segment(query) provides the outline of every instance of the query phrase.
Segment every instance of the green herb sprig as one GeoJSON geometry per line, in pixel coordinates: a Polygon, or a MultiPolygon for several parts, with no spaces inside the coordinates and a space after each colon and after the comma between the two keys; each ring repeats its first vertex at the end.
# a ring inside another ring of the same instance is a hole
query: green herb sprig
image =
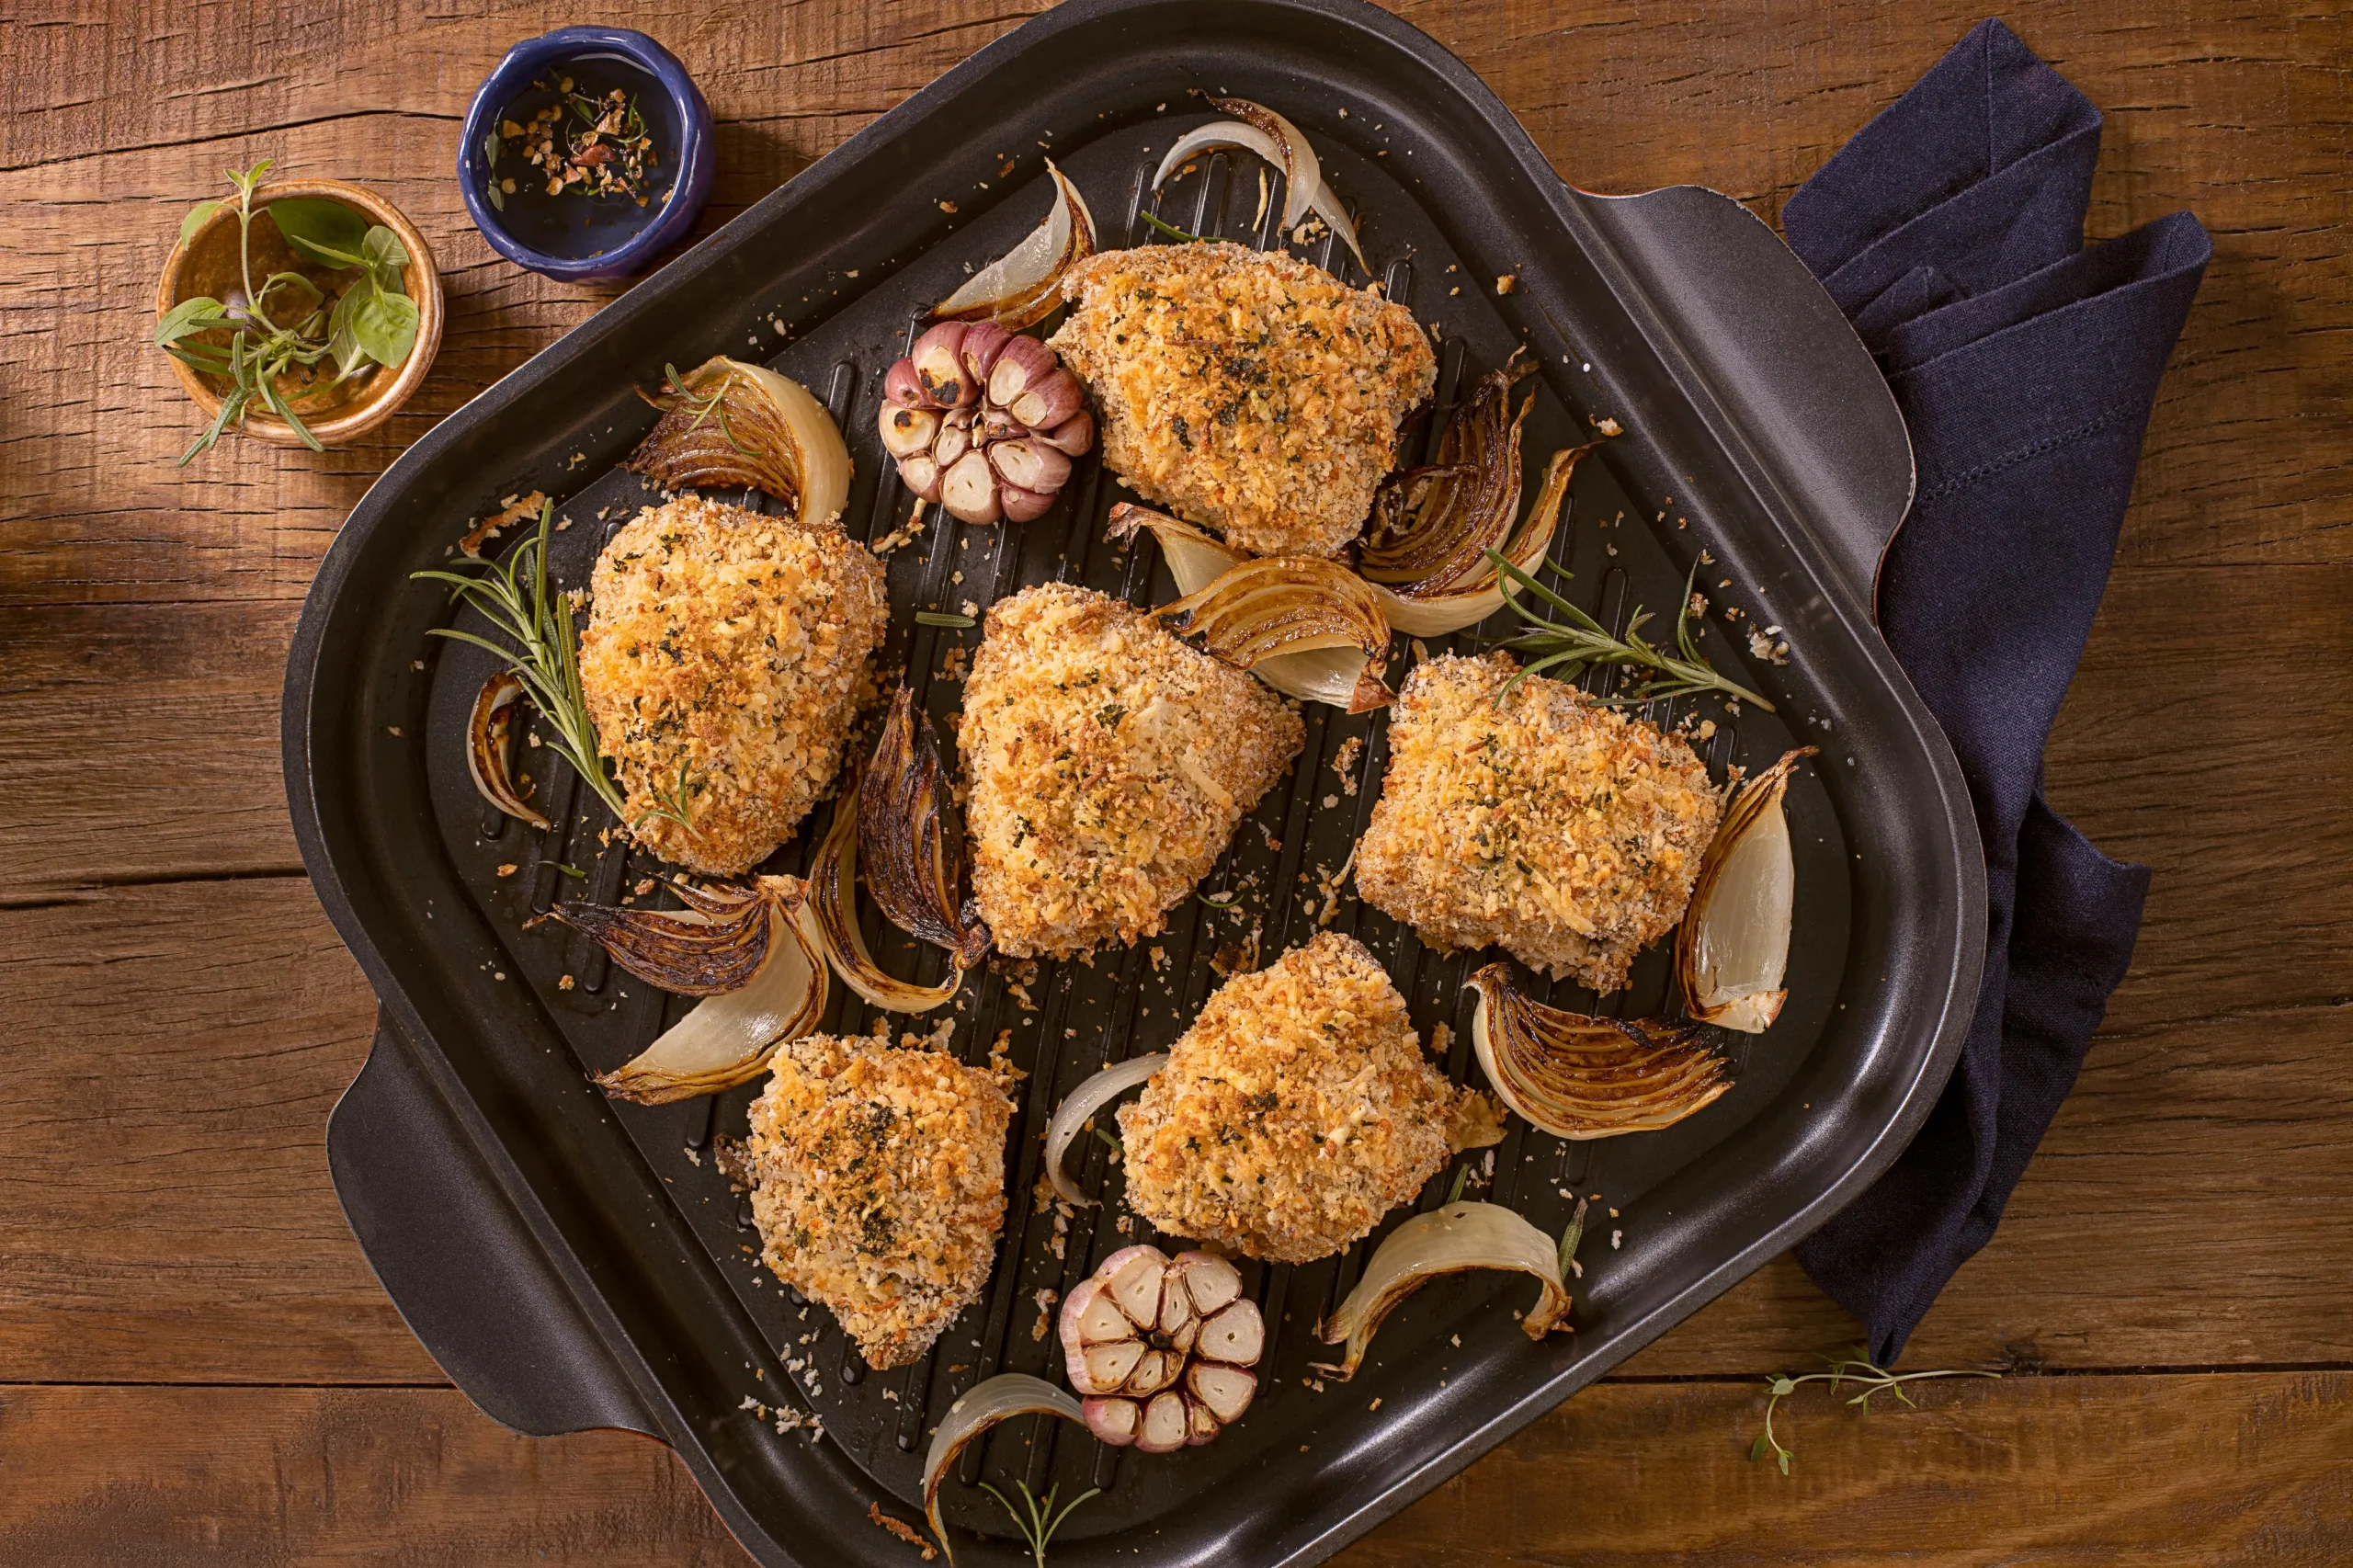
{"type": "Polygon", "coordinates": [[[1777,1374],[1768,1380],[1768,1394],[1764,1428],[1750,1446],[1749,1458],[1754,1462],[1772,1453],[1783,1476],[1789,1475],[1794,1452],[1779,1439],[1774,1427],[1774,1417],[1779,1403],[1805,1383],[1827,1382],[1835,1392],[1849,1382],[1862,1389],[1845,1402],[1868,1411],[1870,1400],[1878,1393],[1891,1393],[1907,1405],[1914,1403],[1901,1385],[1916,1381],[1958,1377],[1995,1378],[1998,1374],[1982,1370],[1929,1370],[1895,1375],[1878,1367],[1869,1358],[1866,1346],[1855,1346],[1845,1356],[1823,1358],[1831,1370],[1795,1376],[1777,1374]]]}
{"type": "Polygon", "coordinates": [[[1203,236],[1178,228],[1148,210],[1139,208],[1139,215],[1154,227],[1167,235],[1180,241],[1191,243],[1208,243],[1203,236]]]}
{"type": "Polygon", "coordinates": [[[1054,1509],[1059,1485],[1051,1486],[1041,1500],[1033,1495],[1024,1481],[1015,1481],[1023,1506],[1019,1508],[994,1485],[984,1482],[981,1485],[1005,1507],[1031,1550],[1036,1568],[1045,1568],[1047,1546],[1055,1531],[1080,1505],[1099,1494],[1099,1489],[1092,1488],[1078,1495],[1058,1512],[1054,1509]]]}
{"type": "Polygon", "coordinates": [[[538,532],[517,545],[503,566],[483,562],[479,575],[429,569],[413,573],[411,577],[451,584],[455,597],[473,606],[514,643],[512,647],[457,628],[431,628],[428,633],[478,645],[494,654],[523,684],[532,702],[554,731],[551,745],[618,817],[635,829],[650,819],[670,820],[694,836],[687,765],[682,764],[674,790],[631,820],[624,796],[605,767],[593,721],[587,710],[577,661],[577,641],[569,597],[551,588],[547,561],[553,519],[553,502],[543,504],[538,532]]]}
{"type": "Polygon", "coordinates": [[[722,438],[740,455],[751,455],[733,435],[728,423],[723,404],[726,395],[735,383],[736,372],[732,369],[726,371],[708,394],[698,394],[690,390],[687,381],[674,364],[665,362],[665,389],[682,406],[693,411],[693,416],[687,427],[688,431],[698,429],[707,420],[715,420],[722,438]]]}
{"type": "Polygon", "coordinates": [[[1581,1278],[1581,1267],[1575,1263],[1575,1256],[1582,1240],[1589,1200],[1580,1196],[1570,1221],[1564,1230],[1558,1250],[1557,1259],[1560,1271],[1564,1278],[1573,1276],[1581,1278]]]}
{"type": "Polygon", "coordinates": [[[1500,644],[1523,657],[1523,666],[1497,694],[1498,702],[1527,676],[1559,670],[1563,680],[1594,666],[1631,666],[1654,672],[1636,690],[1598,699],[1615,705],[1635,704],[1713,690],[1774,712],[1771,701],[1720,675],[1697,647],[1691,626],[1691,603],[1697,562],[1687,582],[1677,619],[1676,644],[1679,656],[1665,652],[1641,636],[1641,629],[1652,617],[1640,605],[1634,608],[1623,637],[1614,637],[1590,615],[1491,549],[1485,553],[1503,576],[1505,599],[1523,622],[1522,631],[1500,644]],[[1519,595],[1529,594],[1567,619],[1557,621],[1526,607],[1519,595]]]}
{"type": "Polygon", "coordinates": [[[278,385],[280,378],[334,358],[339,383],[370,362],[397,369],[413,351],[420,320],[416,303],[405,294],[403,270],[411,259],[395,233],[334,200],[295,198],[272,203],[266,209],[291,249],[331,268],[361,271],[329,305],[324,293],[303,274],[289,271],[270,273],[256,289],[252,276],[251,234],[254,194],[273,164],[266,159],[249,170],[226,170],[235,196],[198,204],[182,220],[183,245],[226,203],[238,216],[242,292],[226,302],[204,295],[183,301],[165,314],[154,331],[155,345],[198,371],[229,382],[217,417],[176,460],[181,467],[212,447],[232,426],[241,429],[256,403],[283,421],[312,450],[324,449],[278,385]],[[227,347],[198,339],[216,330],[231,334],[227,347]]]}

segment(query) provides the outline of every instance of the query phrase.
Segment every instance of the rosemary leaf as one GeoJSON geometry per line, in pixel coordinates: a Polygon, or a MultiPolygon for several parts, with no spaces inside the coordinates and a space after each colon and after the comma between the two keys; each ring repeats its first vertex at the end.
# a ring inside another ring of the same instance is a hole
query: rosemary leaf
{"type": "Polygon", "coordinates": [[[1506,602],[1521,619],[1522,631],[1499,645],[1519,656],[1523,665],[1496,695],[1498,702],[1528,676],[1557,670],[1568,680],[1589,667],[1625,666],[1652,672],[1635,690],[1597,699],[1622,707],[1713,690],[1773,712],[1771,701],[1719,674],[1699,650],[1690,627],[1692,587],[1698,568],[1695,561],[1682,597],[1676,625],[1676,653],[1668,653],[1643,638],[1641,629],[1653,618],[1642,606],[1634,608],[1622,637],[1615,636],[1586,611],[1491,549],[1485,553],[1501,574],[1506,602]],[[1529,606],[1522,597],[1528,595],[1559,614],[1557,620],[1529,606]]]}
{"type": "Polygon", "coordinates": [[[1156,229],[1176,240],[1192,243],[1207,243],[1203,236],[1188,232],[1170,224],[1149,210],[1139,209],[1139,215],[1156,229]]]}
{"type": "Polygon", "coordinates": [[[510,646],[458,628],[431,628],[429,633],[480,646],[491,652],[523,683],[528,696],[553,732],[550,744],[615,815],[633,829],[651,818],[673,819],[692,836],[686,765],[669,796],[631,821],[625,797],[606,767],[594,723],[587,711],[577,661],[577,641],[568,597],[551,585],[547,560],[554,516],[552,500],[543,503],[538,532],[518,544],[503,565],[483,562],[478,575],[430,569],[413,573],[411,577],[453,584],[452,599],[471,605],[512,642],[510,646]]]}
{"type": "Polygon", "coordinates": [[[973,618],[960,614],[932,610],[916,610],[914,618],[917,624],[933,627],[961,630],[973,628],[978,624],[973,618]]]}

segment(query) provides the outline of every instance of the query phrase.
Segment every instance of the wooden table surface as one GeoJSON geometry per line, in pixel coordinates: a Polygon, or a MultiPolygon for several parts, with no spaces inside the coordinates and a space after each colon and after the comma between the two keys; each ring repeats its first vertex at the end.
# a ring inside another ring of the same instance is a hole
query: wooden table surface
{"type": "MultiPolygon", "coordinates": [[[[276,735],[282,660],[307,583],[344,515],[402,446],[615,295],[551,283],[497,260],[466,221],[449,169],[469,93],[510,41],[583,17],[534,0],[221,1],[0,0],[0,1562],[735,1564],[745,1561],[665,1448],[628,1435],[517,1438],[450,1390],[381,1293],[338,1213],[322,1157],[323,1122],[369,1046],[371,995],[314,903],[288,826],[276,735]],[[323,456],[233,442],[188,472],[170,466],[195,422],[148,335],[153,282],[186,207],[258,157],[385,190],[429,236],[449,286],[448,335],[421,396],[374,439],[323,456]]],[[[2284,7],[2212,0],[2032,4],[2006,18],[2108,113],[2090,226],[2100,238],[2186,206],[2212,231],[2216,256],[2160,397],[2113,584],[2050,756],[2052,796],[2103,847],[2157,868],[2136,963],[1996,1241],[1965,1268],[1914,1339],[1905,1366],[2002,1369],[1860,1416],[1811,1390],[1791,1403],[1795,1473],[1745,1462],[1767,1374],[1851,1339],[1855,1326],[1783,1258],[1346,1555],[1345,1563],[2330,1563],[2353,1560],[2353,964],[2347,776],[2353,768],[2353,424],[2348,424],[2353,25],[2334,0],[2284,7]]],[[[1802,177],[1979,19],[1972,5],[1592,0],[1580,6],[1418,0],[1401,8],[1492,83],[1568,178],[1603,191],[1697,180],[1736,193],[1769,219],[1802,177]]],[[[721,122],[713,227],[1028,13],[986,0],[655,0],[621,19],[661,36],[697,74],[721,122]]]]}

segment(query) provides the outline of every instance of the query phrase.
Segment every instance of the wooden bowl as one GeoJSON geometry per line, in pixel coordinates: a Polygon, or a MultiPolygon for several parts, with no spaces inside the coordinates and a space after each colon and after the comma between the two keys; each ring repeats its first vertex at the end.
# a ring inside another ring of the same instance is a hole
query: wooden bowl
{"type": "MultiPolygon", "coordinates": [[[[324,446],[351,441],[385,422],[420,386],[438,350],[443,326],[444,301],[439,273],[423,236],[388,199],[359,186],[330,180],[299,180],[263,185],[254,194],[250,259],[256,278],[278,271],[299,272],[324,287],[348,281],[353,274],[327,268],[293,252],[265,210],[269,202],[294,197],[333,199],[396,233],[410,258],[403,272],[405,290],[419,310],[418,332],[411,354],[396,371],[377,366],[365,375],[335,385],[333,360],[322,361],[323,376],[280,378],[279,386],[290,405],[324,446]]],[[[202,296],[222,299],[243,287],[237,217],[233,202],[226,200],[188,240],[173,248],[158,282],[156,303],[158,319],[186,299],[202,296]]],[[[169,361],[183,388],[209,422],[219,414],[228,385],[223,378],[200,373],[175,357],[169,361]]],[[[256,405],[246,413],[241,433],[268,442],[299,446],[301,438],[283,421],[256,405]]]]}

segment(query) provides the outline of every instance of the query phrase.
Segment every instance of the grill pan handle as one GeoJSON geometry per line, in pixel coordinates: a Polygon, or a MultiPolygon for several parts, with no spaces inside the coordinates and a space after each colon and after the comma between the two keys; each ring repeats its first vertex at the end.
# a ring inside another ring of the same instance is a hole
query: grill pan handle
{"type": "Polygon", "coordinates": [[[326,1138],[330,1173],[345,1214],[374,1272],[403,1318],[445,1373],[485,1415],[524,1435],[547,1436],[595,1428],[622,1428],[656,1436],[657,1426],[419,1066],[415,1048],[381,1009],[369,1057],[330,1116],[326,1138]]]}
{"type": "Polygon", "coordinates": [[[1608,258],[1621,273],[1620,297],[1642,315],[1646,335],[1671,347],[1670,363],[1699,407],[1712,403],[1744,437],[1745,455],[1785,498],[1803,497],[1803,506],[1787,507],[1859,606],[1872,609],[1879,562],[1911,505],[1915,475],[1912,449],[1901,412],[1873,357],[1827,292],[1773,230],[1738,199],[1702,186],[1677,186],[1631,196],[1599,196],[1570,189],[1571,202],[1606,240],[1608,258]]]}

